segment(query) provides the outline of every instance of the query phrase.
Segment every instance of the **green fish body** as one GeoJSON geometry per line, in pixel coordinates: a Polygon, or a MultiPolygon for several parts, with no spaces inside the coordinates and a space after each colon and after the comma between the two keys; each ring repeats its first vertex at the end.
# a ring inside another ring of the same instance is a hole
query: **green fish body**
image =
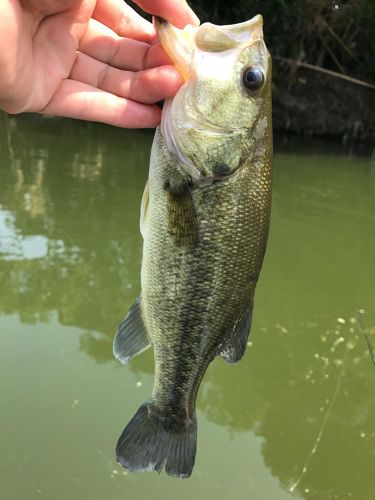
{"type": "Polygon", "coordinates": [[[161,42],[187,81],[175,97],[165,103],[161,127],[156,130],[151,156],[149,178],[142,201],[141,228],[144,239],[142,270],[142,293],[118,329],[114,344],[114,351],[117,358],[124,363],[152,344],[155,358],[155,382],[151,399],[142,405],[122,434],[117,445],[117,459],[120,464],[132,471],[156,470],[160,472],[164,465],[169,476],[190,477],[195,460],[197,427],[195,413],[197,391],[209,363],[218,355],[231,364],[238,362],[244,354],[251,323],[254,294],[266,247],[269,225],[271,198],[272,127],[271,120],[271,61],[262,36],[262,18],[258,16],[246,23],[221,27],[207,23],[198,28],[188,27],[181,31],[160,20],[155,23],[161,42]]]}

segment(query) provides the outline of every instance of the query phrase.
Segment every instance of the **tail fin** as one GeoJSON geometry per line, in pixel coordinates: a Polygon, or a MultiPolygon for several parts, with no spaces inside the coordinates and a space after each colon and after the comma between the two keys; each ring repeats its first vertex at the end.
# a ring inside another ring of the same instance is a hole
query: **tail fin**
{"type": "Polygon", "coordinates": [[[185,479],[191,475],[195,460],[197,428],[195,415],[191,424],[187,427],[180,430],[175,430],[168,427],[166,419],[155,411],[152,402],[147,402],[140,407],[121,435],[117,444],[116,451],[117,462],[128,470],[136,472],[151,471],[156,471],[160,473],[164,465],[168,475],[185,479]]]}

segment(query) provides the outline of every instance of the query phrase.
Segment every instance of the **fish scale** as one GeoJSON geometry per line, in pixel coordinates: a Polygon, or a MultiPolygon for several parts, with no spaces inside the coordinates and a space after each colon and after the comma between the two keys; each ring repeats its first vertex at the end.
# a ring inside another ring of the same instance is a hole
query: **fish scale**
{"type": "MultiPolygon", "coordinates": [[[[168,412],[168,405],[163,407],[165,399],[176,402],[176,377],[183,372],[185,383],[178,386],[185,396],[180,403],[185,406],[188,399],[195,401],[196,394],[189,395],[195,388],[193,382],[198,374],[209,362],[217,349],[230,335],[243,303],[252,300],[253,287],[259,273],[268,229],[269,205],[268,190],[255,190],[257,197],[253,196],[253,191],[247,188],[252,171],[243,169],[227,182],[192,191],[198,218],[207,221],[204,230],[209,236],[194,248],[176,246],[163,222],[166,218],[167,197],[163,188],[164,178],[155,176],[155,184],[150,183],[150,190],[155,192],[155,203],[150,206],[149,230],[143,256],[144,276],[142,283],[145,325],[153,341],[156,364],[161,364],[155,378],[154,402],[163,411],[168,412]],[[164,296],[163,289],[173,289],[177,269],[179,269],[180,293],[175,293],[172,300],[164,296]],[[233,195],[233,184],[242,194],[242,210],[238,210],[237,200],[233,195]],[[177,355],[171,356],[170,350],[158,349],[158,345],[168,345],[171,350],[175,349],[177,355]],[[268,221],[262,226],[258,226],[261,218],[268,221]],[[163,254],[154,251],[158,248],[164,248],[163,254]]],[[[159,164],[167,177],[170,162],[167,157],[164,164],[159,164]]],[[[191,418],[194,408],[182,407],[187,418],[191,418]]]]}

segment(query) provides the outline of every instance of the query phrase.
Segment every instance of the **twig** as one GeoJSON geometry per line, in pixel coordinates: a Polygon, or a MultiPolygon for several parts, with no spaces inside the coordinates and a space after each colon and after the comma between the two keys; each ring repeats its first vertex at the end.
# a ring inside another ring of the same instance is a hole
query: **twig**
{"type": "Polygon", "coordinates": [[[321,33],[318,33],[318,37],[319,37],[322,43],[331,57],[334,62],[341,72],[342,74],[346,74],[345,68],[343,67],[336,57],[334,53],[325,40],[321,33]]]}
{"type": "Polygon", "coordinates": [[[302,67],[326,74],[333,77],[342,79],[352,83],[366,87],[370,89],[375,90],[375,85],[370,83],[341,74],[334,71],[323,68],[322,67],[307,63],[296,60],[286,58],[279,56],[273,56],[273,60],[278,60],[298,67],[302,67]]]}
{"type": "Polygon", "coordinates": [[[372,347],[370,339],[368,335],[362,319],[362,314],[364,313],[359,310],[356,310],[357,322],[359,326],[359,328],[363,335],[370,355],[370,357],[375,368],[375,355],[373,347],[372,347]]]}
{"type": "Polygon", "coordinates": [[[358,60],[351,50],[344,42],[336,33],[325,20],[322,20],[322,21],[327,29],[336,40],[349,55],[357,61],[359,61],[358,60]]]}

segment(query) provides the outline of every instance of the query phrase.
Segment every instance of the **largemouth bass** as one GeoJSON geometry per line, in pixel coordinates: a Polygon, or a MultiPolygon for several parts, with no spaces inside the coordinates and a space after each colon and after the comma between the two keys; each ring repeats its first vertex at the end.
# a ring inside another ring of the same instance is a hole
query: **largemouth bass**
{"type": "Polygon", "coordinates": [[[198,389],[209,363],[218,355],[229,363],[237,363],[244,354],[251,323],[254,293],[266,247],[269,226],[271,195],[272,128],[271,119],[271,59],[263,40],[261,15],[247,22],[228,26],[217,26],[207,22],[199,27],[187,26],[182,31],[158,18],[155,23],[161,43],[185,79],[185,83],[174,97],[165,101],[161,126],[156,131],[151,154],[149,177],[143,197],[141,211],[141,230],[144,240],[141,278],[142,292],[118,329],[114,342],[114,355],[123,363],[153,344],[155,361],[155,381],[151,398],[140,407],[119,438],[116,451],[118,463],[132,471],[161,471],[164,466],[169,476],[190,477],[195,460],[197,428],[195,406],[198,389]]]}

